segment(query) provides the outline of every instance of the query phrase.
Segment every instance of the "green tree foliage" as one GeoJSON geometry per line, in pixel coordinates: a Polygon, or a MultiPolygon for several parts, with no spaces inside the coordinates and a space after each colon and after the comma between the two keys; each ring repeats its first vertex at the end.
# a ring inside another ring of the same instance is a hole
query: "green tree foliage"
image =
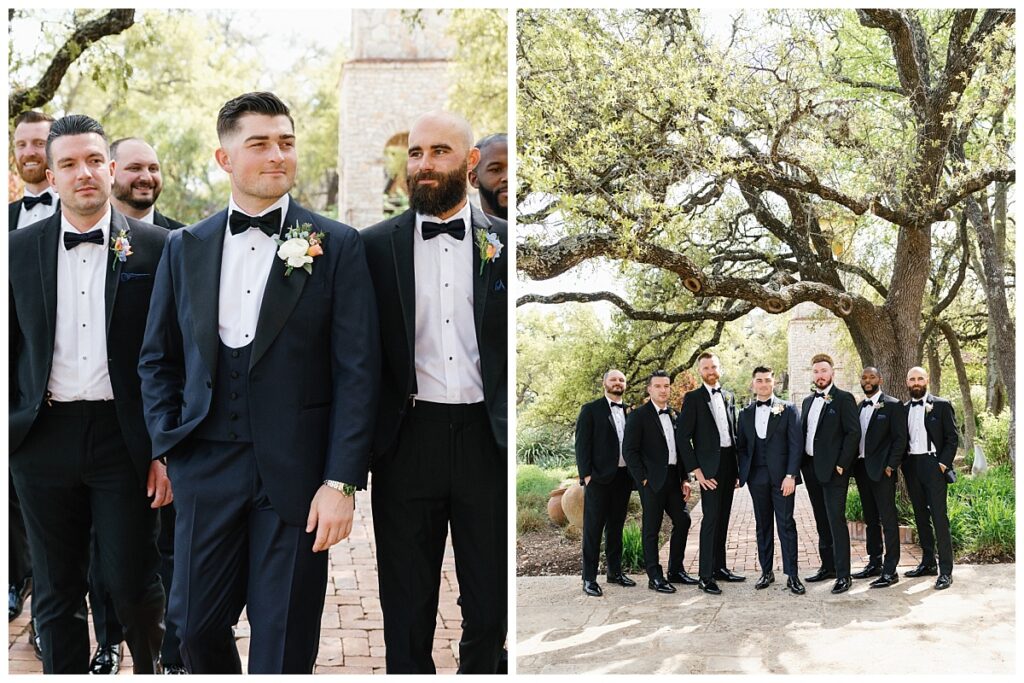
{"type": "Polygon", "coordinates": [[[456,44],[452,67],[453,85],[449,97],[449,105],[452,110],[465,113],[470,119],[479,138],[489,134],[507,132],[508,100],[508,65],[507,54],[508,12],[503,9],[458,9],[452,11],[448,32],[456,44]]]}

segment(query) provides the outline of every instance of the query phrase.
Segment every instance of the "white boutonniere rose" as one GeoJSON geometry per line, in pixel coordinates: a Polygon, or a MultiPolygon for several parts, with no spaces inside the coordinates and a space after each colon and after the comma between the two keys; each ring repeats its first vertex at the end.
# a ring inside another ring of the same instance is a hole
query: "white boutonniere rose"
{"type": "Polygon", "coordinates": [[[323,247],[326,236],[323,232],[311,231],[312,225],[305,223],[288,230],[285,240],[277,239],[279,246],[277,256],[286,263],[285,276],[289,276],[294,268],[301,268],[311,275],[314,259],[324,254],[323,247]]]}
{"type": "Polygon", "coordinates": [[[779,415],[785,410],[785,406],[782,403],[774,402],[771,411],[775,415],[779,415]]]}

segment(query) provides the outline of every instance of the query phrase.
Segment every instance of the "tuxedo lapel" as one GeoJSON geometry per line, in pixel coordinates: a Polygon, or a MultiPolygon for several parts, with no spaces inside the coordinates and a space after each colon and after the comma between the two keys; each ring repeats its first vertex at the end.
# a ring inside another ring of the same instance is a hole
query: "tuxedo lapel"
{"type": "Polygon", "coordinates": [[[415,237],[415,211],[409,210],[400,216],[391,235],[391,241],[397,287],[410,369],[415,367],[414,345],[415,341],[415,270],[413,241],[415,237]]]}
{"type": "Polygon", "coordinates": [[[482,345],[481,335],[484,312],[488,295],[493,286],[492,282],[495,269],[485,265],[481,274],[481,257],[480,250],[476,243],[476,230],[482,230],[486,231],[491,227],[491,223],[483,212],[471,205],[472,225],[466,236],[472,242],[473,260],[473,267],[472,271],[474,300],[474,317],[478,346],[482,345]]]}
{"type": "Polygon", "coordinates": [[[23,204],[23,198],[9,204],[9,231],[13,231],[17,229],[18,221],[20,217],[20,211],[23,204]]]}
{"type": "Polygon", "coordinates": [[[38,240],[38,257],[41,280],[42,301],[46,320],[48,333],[47,338],[50,345],[46,355],[51,358],[55,339],[55,329],[57,302],[57,254],[61,231],[61,215],[58,211],[50,217],[40,233],[38,240]]]}
{"type": "Polygon", "coordinates": [[[189,294],[191,319],[194,337],[212,378],[216,371],[219,335],[219,288],[224,236],[227,229],[227,209],[184,231],[182,240],[186,272],[186,284],[189,294]]]}
{"type": "Polygon", "coordinates": [[[131,237],[131,230],[125,218],[115,210],[111,208],[111,219],[108,240],[108,259],[111,263],[111,267],[105,269],[105,286],[104,291],[105,313],[105,328],[109,339],[110,326],[121,273],[124,265],[113,250],[112,246],[119,237],[123,230],[130,245],[131,237]]]}
{"type": "Polygon", "coordinates": [[[770,439],[778,425],[781,421],[782,415],[781,413],[776,414],[774,410],[775,405],[782,405],[777,403],[774,398],[771,407],[770,405],[768,422],[766,430],[766,440],[770,439]]]}
{"type": "MultiPolygon", "coordinates": [[[[287,264],[274,253],[274,264],[271,267],[260,309],[250,360],[250,370],[255,366],[285,325],[298,301],[309,275],[303,268],[293,268],[289,276],[285,276],[287,264]]],[[[282,235],[290,228],[295,227],[301,223],[312,223],[316,228],[313,216],[296,202],[290,198],[288,211],[285,217],[282,235]]],[[[325,249],[329,249],[333,246],[326,242],[325,249]]],[[[314,260],[313,267],[318,267],[314,260]]]]}

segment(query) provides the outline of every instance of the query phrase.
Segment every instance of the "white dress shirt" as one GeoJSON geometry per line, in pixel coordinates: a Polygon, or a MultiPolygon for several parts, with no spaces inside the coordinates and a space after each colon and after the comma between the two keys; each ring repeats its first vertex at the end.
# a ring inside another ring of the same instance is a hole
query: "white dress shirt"
{"type": "Polygon", "coordinates": [[[430,216],[416,215],[413,249],[415,282],[415,367],[417,387],[416,399],[445,404],[469,404],[483,402],[484,395],[474,314],[474,287],[473,251],[475,246],[470,207],[468,200],[464,207],[446,221],[430,216]],[[461,241],[445,233],[426,241],[422,236],[422,223],[426,221],[442,223],[462,218],[467,233],[461,241]]]}
{"type": "Polygon", "coordinates": [[[155,205],[151,206],[147,214],[141,218],[137,220],[150,224],[154,224],[155,216],[155,205]]]}
{"type": "MultiPolygon", "coordinates": [[[[111,256],[109,252],[111,214],[108,204],[107,213],[91,230],[102,230],[104,244],[83,243],[68,251],[64,246],[63,233],[79,233],[62,215],[61,220],[62,233],[57,246],[57,298],[54,346],[51,371],[48,383],[49,399],[60,402],[113,400],[114,396],[108,372],[106,339],[105,284],[111,256]]],[[[132,359],[114,358],[112,362],[135,363],[132,359]]]]}
{"type": "Polygon", "coordinates": [[[20,229],[51,216],[56,212],[58,200],[58,196],[52,185],[38,195],[31,192],[26,188],[24,194],[27,197],[37,197],[49,193],[52,197],[50,206],[42,203],[37,204],[30,210],[26,210],[25,205],[21,205],[16,228],[20,229]]]}
{"type": "Polygon", "coordinates": [[[935,452],[935,448],[929,439],[925,425],[926,407],[931,396],[928,391],[923,398],[924,404],[917,406],[913,406],[908,402],[908,426],[909,436],[908,453],[917,455],[935,452]]]}
{"type": "MultiPolygon", "coordinates": [[[[677,465],[677,460],[676,449],[674,435],[674,428],[669,414],[665,413],[658,415],[668,446],[669,453],[668,462],[669,465],[677,465]]],[[[655,410],[662,410],[655,404],[652,400],[652,404],[655,410]]]]}
{"type": "MultiPolygon", "coordinates": [[[[254,338],[266,285],[279,247],[273,238],[256,228],[251,228],[240,234],[232,235],[229,228],[230,214],[234,211],[246,213],[239,208],[232,197],[229,201],[228,220],[225,224],[225,236],[223,244],[219,291],[218,323],[220,340],[229,348],[241,348],[251,343],[254,338]]],[[[287,194],[256,216],[262,216],[280,207],[282,228],[289,205],[289,198],[287,194]]]]}
{"type": "Polygon", "coordinates": [[[755,429],[757,437],[764,440],[766,437],[768,423],[773,405],[773,398],[768,398],[769,404],[755,407],[755,429]]]}
{"type": "MultiPolygon", "coordinates": [[[[808,410],[807,421],[808,425],[805,444],[805,451],[809,456],[814,456],[813,447],[815,434],[821,413],[826,403],[823,397],[815,397],[811,405],[808,410]]],[[[831,390],[833,385],[831,383],[819,393],[828,395],[831,390]]],[[[815,389],[816,393],[819,390],[815,389]]]]}
{"type": "Polygon", "coordinates": [[[614,425],[616,430],[619,446],[619,454],[618,467],[625,467],[626,464],[622,455],[622,444],[624,432],[625,420],[625,412],[624,408],[620,409],[613,406],[613,401],[606,396],[614,425]]]}
{"type": "Polygon", "coordinates": [[[866,399],[870,401],[870,405],[861,407],[859,416],[861,429],[859,458],[863,459],[865,456],[865,445],[866,435],[869,423],[875,411],[875,407],[881,399],[882,391],[878,391],[871,397],[866,399]]]}
{"type": "Polygon", "coordinates": [[[721,389],[720,384],[713,387],[705,383],[704,386],[710,396],[710,404],[715,422],[720,436],[720,447],[725,448],[732,445],[732,439],[729,429],[727,411],[721,389]],[[712,389],[720,389],[716,394],[712,389]]]}

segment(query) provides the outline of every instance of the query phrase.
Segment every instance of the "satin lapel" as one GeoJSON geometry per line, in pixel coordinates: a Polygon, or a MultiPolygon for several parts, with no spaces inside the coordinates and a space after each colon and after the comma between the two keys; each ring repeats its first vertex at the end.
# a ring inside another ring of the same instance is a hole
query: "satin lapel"
{"type": "Polygon", "coordinates": [[[773,398],[773,403],[770,410],[768,424],[766,430],[766,440],[770,439],[778,425],[781,421],[782,413],[776,414],[773,409],[775,405],[780,405],[773,398]]]}
{"type": "MultiPolygon", "coordinates": [[[[652,401],[648,401],[646,405],[649,408],[649,412],[652,417],[653,422],[658,434],[660,435],[666,448],[666,453],[668,450],[668,442],[664,432],[658,411],[652,401]]],[[[671,414],[670,416],[670,422],[671,420],[671,414]]]]}
{"type": "Polygon", "coordinates": [[[56,212],[48,221],[41,231],[38,240],[38,257],[41,280],[42,301],[47,324],[49,348],[46,357],[52,357],[52,352],[55,339],[55,327],[57,303],[57,249],[61,248],[59,242],[61,231],[61,212],[56,212]]]}
{"type": "Polygon", "coordinates": [[[391,236],[392,248],[397,286],[410,368],[414,368],[415,318],[415,270],[413,241],[415,237],[415,212],[409,210],[401,215],[397,221],[391,236]]]}
{"type": "Polygon", "coordinates": [[[492,281],[495,268],[485,266],[481,275],[481,259],[480,250],[476,243],[476,231],[479,229],[487,231],[491,226],[491,222],[482,211],[471,205],[472,226],[466,237],[471,240],[473,255],[473,271],[474,315],[478,346],[482,344],[480,338],[482,330],[483,315],[488,295],[493,286],[492,281]]]}
{"type": "Polygon", "coordinates": [[[111,247],[124,230],[130,245],[132,234],[124,216],[120,214],[115,210],[111,208],[111,220],[108,241],[108,266],[105,270],[105,287],[104,292],[106,332],[109,339],[110,327],[121,273],[125,264],[120,261],[111,247]]]}
{"type": "MultiPolygon", "coordinates": [[[[273,264],[270,271],[261,305],[250,361],[250,370],[254,367],[276,338],[285,325],[300,297],[309,275],[303,268],[294,268],[289,275],[285,277],[286,263],[277,256],[275,251],[273,264]]],[[[289,202],[289,209],[285,217],[282,235],[285,231],[302,223],[312,223],[316,229],[314,217],[296,202],[292,198],[289,202]]],[[[330,249],[331,245],[328,241],[324,249],[330,249]]],[[[318,265],[315,261],[313,267],[318,265]]]]}
{"type": "Polygon", "coordinates": [[[196,342],[212,378],[216,371],[219,337],[219,293],[223,243],[227,227],[227,209],[185,230],[182,238],[186,285],[188,290],[191,309],[189,313],[196,342]]]}

